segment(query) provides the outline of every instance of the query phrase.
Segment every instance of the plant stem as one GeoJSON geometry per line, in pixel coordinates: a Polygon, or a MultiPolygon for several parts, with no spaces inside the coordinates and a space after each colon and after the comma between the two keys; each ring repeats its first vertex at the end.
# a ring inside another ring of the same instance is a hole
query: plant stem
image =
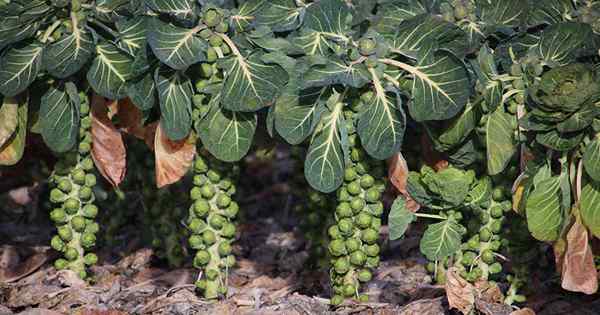
{"type": "Polygon", "coordinates": [[[93,18],[89,18],[89,22],[99,27],[108,33],[115,38],[119,38],[119,34],[103,23],[93,18]]]}
{"type": "Polygon", "coordinates": [[[416,217],[429,218],[434,219],[445,220],[448,218],[438,215],[429,214],[421,213],[414,213],[414,214],[416,217]]]}
{"type": "Polygon", "coordinates": [[[47,42],[49,38],[56,29],[57,28],[59,27],[62,22],[61,20],[56,20],[52,25],[47,28],[41,40],[42,43],[46,43],[47,42]]]}

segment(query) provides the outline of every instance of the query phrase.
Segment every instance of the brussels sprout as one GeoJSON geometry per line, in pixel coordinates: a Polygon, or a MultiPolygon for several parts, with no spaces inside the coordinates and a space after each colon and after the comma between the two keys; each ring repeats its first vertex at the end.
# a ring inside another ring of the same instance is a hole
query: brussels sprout
{"type": "Polygon", "coordinates": [[[211,227],[218,230],[222,228],[225,223],[227,223],[227,221],[223,216],[216,214],[214,215],[212,215],[209,219],[209,223],[211,227]]]}
{"type": "Polygon", "coordinates": [[[493,251],[498,251],[502,245],[502,242],[499,240],[495,240],[491,242],[490,241],[489,248],[493,251]]]}
{"type": "Polygon", "coordinates": [[[362,251],[358,250],[356,251],[354,251],[350,256],[350,261],[353,265],[362,266],[365,262],[367,258],[367,257],[362,251]]]}
{"type": "Polygon", "coordinates": [[[210,262],[211,256],[209,252],[205,250],[201,250],[197,252],[194,258],[194,264],[197,265],[202,266],[206,265],[210,262]]]}
{"type": "Polygon", "coordinates": [[[230,238],[234,236],[235,236],[236,230],[236,228],[234,224],[228,222],[224,224],[221,230],[221,234],[223,237],[230,238]]]}
{"type": "Polygon", "coordinates": [[[217,171],[213,170],[209,170],[207,173],[207,177],[211,182],[216,184],[217,183],[220,181],[222,176],[217,171]]]}
{"type": "Polygon", "coordinates": [[[487,242],[491,239],[492,235],[492,234],[488,228],[483,228],[479,233],[480,242],[481,241],[483,242],[487,242]]]}
{"type": "Polygon", "coordinates": [[[221,242],[218,247],[218,251],[220,256],[227,256],[231,254],[232,250],[231,244],[228,242],[221,242]]]}
{"type": "Polygon", "coordinates": [[[381,193],[378,189],[374,188],[370,188],[366,193],[365,198],[367,202],[372,203],[379,201],[379,200],[381,197],[381,193]]]}
{"type": "Polygon", "coordinates": [[[361,39],[360,39],[358,44],[360,53],[364,56],[368,56],[373,54],[375,53],[377,44],[375,40],[368,38],[363,38],[361,39]]]}
{"type": "Polygon", "coordinates": [[[82,118],[80,122],[80,127],[85,129],[89,129],[91,126],[91,122],[92,122],[90,117],[89,116],[85,116],[87,117],[82,118]]]}
{"type": "Polygon", "coordinates": [[[231,201],[231,199],[228,195],[224,194],[219,194],[217,197],[216,203],[218,207],[222,209],[226,208],[230,205],[231,201]]]}
{"type": "Polygon", "coordinates": [[[63,178],[59,180],[57,187],[59,189],[63,192],[65,193],[69,193],[72,189],[72,185],[70,180],[66,178],[63,178]]]}
{"type": "Polygon", "coordinates": [[[87,201],[91,199],[93,194],[91,188],[83,186],[83,187],[80,188],[78,195],[81,201],[82,200],[87,201]]]}
{"type": "Polygon", "coordinates": [[[477,256],[478,255],[474,252],[470,251],[465,251],[467,252],[464,252],[462,257],[461,262],[463,265],[468,266],[472,265],[474,263],[477,256]]]}
{"type": "Polygon", "coordinates": [[[489,266],[488,270],[490,274],[497,274],[501,272],[502,270],[502,265],[498,262],[494,262],[489,266]]]}
{"type": "Polygon", "coordinates": [[[195,233],[199,233],[206,228],[206,224],[203,220],[196,218],[195,218],[191,220],[188,225],[189,229],[195,233]]]}
{"type": "Polygon", "coordinates": [[[355,166],[356,169],[359,174],[363,175],[369,172],[370,168],[368,164],[369,163],[363,162],[357,162],[355,166]]]}
{"type": "Polygon", "coordinates": [[[356,293],[357,288],[354,285],[350,284],[345,284],[343,288],[343,295],[347,297],[351,297],[355,295],[356,293]]]}
{"type": "Polygon", "coordinates": [[[337,306],[338,305],[342,304],[344,301],[344,297],[339,295],[334,295],[331,299],[330,301],[331,305],[337,306]]]}
{"type": "Polygon", "coordinates": [[[62,240],[60,236],[56,235],[57,236],[53,236],[50,243],[52,248],[55,250],[59,251],[63,251],[64,249],[65,244],[63,240],[62,240]]]}
{"type": "Polygon", "coordinates": [[[93,174],[86,174],[85,177],[84,184],[85,186],[90,188],[94,187],[97,183],[97,180],[95,175],[93,174]]]}
{"type": "Polygon", "coordinates": [[[426,268],[427,272],[432,273],[434,273],[436,269],[436,264],[432,262],[428,262],[430,263],[427,263],[426,268]]]}
{"type": "MultiPolygon", "coordinates": [[[[90,158],[86,158],[81,161],[81,165],[82,169],[86,171],[90,171],[94,169],[94,163],[92,159],[90,158]]],[[[85,183],[85,179],[84,182],[79,185],[84,185],[85,183]]]]}
{"type": "Polygon", "coordinates": [[[210,9],[206,11],[205,11],[203,15],[203,21],[205,25],[211,28],[215,27],[216,26],[220,23],[221,23],[221,17],[219,13],[215,10],[214,9],[210,9]]]}
{"type": "Polygon", "coordinates": [[[198,217],[202,218],[206,216],[210,210],[210,205],[207,201],[202,199],[199,199],[194,202],[193,209],[194,214],[198,217]]]}
{"type": "Polygon", "coordinates": [[[194,249],[201,249],[204,247],[203,238],[199,235],[193,234],[195,235],[191,235],[188,239],[188,242],[191,248],[194,249]]]}
{"type": "Polygon", "coordinates": [[[73,234],[71,228],[67,226],[62,226],[57,229],[57,233],[58,235],[63,241],[68,242],[72,240],[73,236],[73,234]]]}
{"type": "Polygon", "coordinates": [[[380,217],[383,213],[384,211],[384,207],[382,202],[378,201],[369,205],[369,209],[370,209],[372,214],[376,217],[380,217]]]}
{"type": "Polygon", "coordinates": [[[220,33],[226,33],[228,31],[229,27],[229,25],[225,22],[221,22],[220,24],[215,27],[215,31],[219,32],[220,33]]]}
{"type": "Polygon", "coordinates": [[[350,268],[350,264],[347,259],[343,258],[338,258],[335,262],[334,266],[334,270],[339,274],[344,274],[348,272],[350,268]]]}
{"type": "Polygon", "coordinates": [[[205,243],[210,246],[216,242],[216,236],[214,232],[210,230],[205,230],[202,235],[204,243],[205,243]]]}
{"type": "Polygon", "coordinates": [[[50,201],[54,203],[58,203],[63,201],[66,196],[62,191],[56,188],[55,188],[51,190],[50,195],[50,201]]]}
{"type": "Polygon", "coordinates": [[[495,234],[497,234],[501,231],[502,227],[502,222],[500,219],[496,219],[498,220],[493,221],[490,226],[490,231],[495,234]]]}
{"type": "Polygon", "coordinates": [[[345,241],[345,244],[347,251],[351,253],[355,251],[360,249],[361,243],[359,239],[354,238],[350,238],[345,241]]]}
{"type": "Polygon", "coordinates": [[[495,258],[494,254],[491,250],[487,249],[481,254],[482,261],[489,265],[495,262],[495,258]]]}
{"type": "Polygon", "coordinates": [[[379,234],[377,231],[370,228],[367,229],[363,230],[361,234],[361,239],[368,244],[372,244],[378,241],[379,234]]]}
{"type": "Polygon", "coordinates": [[[71,222],[70,223],[73,229],[78,232],[82,232],[85,228],[86,224],[85,218],[82,216],[74,216],[71,220],[71,222]]]}
{"type": "Polygon", "coordinates": [[[338,222],[338,226],[339,230],[342,234],[347,235],[352,234],[354,226],[351,219],[345,218],[343,219],[342,219],[338,222]]]}
{"type": "Polygon", "coordinates": [[[64,254],[65,258],[69,261],[73,261],[77,259],[79,257],[79,253],[76,248],[70,247],[66,247],[64,250],[64,254]]]}
{"type": "Polygon", "coordinates": [[[349,183],[347,187],[346,188],[349,194],[355,196],[361,193],[361,188],[359,182],[355,181],[350,183],[349,183]]]}
{"type": "Polygon", "coordinates": [[[338,201],[349,201],[351,198],[350,194],[349,194],[347,189],[343,187],[341,187],[337,192],[337,197],[338,201]]]}
{"type": "Polygon", "coordinates": [[[60,258],[54,262],[54,267],[58,270],[63,270],[67,268],[69,263],[67,260],[60,258]]]}
{"type": "Polygon", "coordinates": [[[470,238],[467,244],[469,249],[474,250],[478,250],[480,246],[479,236],[477,235],[473,236],[475,237],[470,238]]]}
{"type": "Polygon", "coordinates": [[[358,272],[358,277],[357,277],[360,282],[369,282],[372,278],[372,273],[367,269],[363,269],[358,272]]]}
{"type": "Polygon", "coordinates": [[[363,189],[368,189],[372,187],[375,183],[375,179],[370,175],[366,174],[367,175],[363,175],[360,180],[360,184],[363,189]]]}
{"type": "Polygon", "coordinates": [[[200,187],[193,187],[190,192],[190,197],[192,200],[196,200],[202,198],[202,194],[201,189],[200,187]]]}
{"type": "Polygon", "coordinates": [[[372,222],[372,216],[364,212],[361,212],[356,218],[356,223],[359,228],[364,229],[370,227],[372,222]]]}
{"type": "Polygon", "coordinates": [[[355,169],[353,168],[346,168],[344,174],[344,180],[347,182],[351,182],[358,178],[358,175],[355,169]]]}
{"type": "Polygon", "coordinates": [[[333,225],[329,227],[328,232],[329,237],[333,239],[338,239],[342,237],[342,234],[337,225],[333,225]]]}
{"type": "Polygon", "coordinates": [[[500,218],[504,215],[504,211],[501,206],[497,205],[496,206],[492,206],[490,209],[490,215],[494,218],[500,218]]]}
{"type": "Polygon", "coordinates": [[[79,185],[83,185],[85,184],[85,180],[86,174],[84,170],[78,168],[73,171],[71,175],[74,182],[79,185]]]}
{"type": "Polygon", "coordinates": [[[219,272],[216,270],[212,269],[208,269],[207,271],[206,269],[206,276],[208,280],[212,281],[216,280],[219,275],[219,272]]]}
{"type": "Polygon", "coordinates": [[[86,226],[84,230],[84,233],[88,233],[95,234],[99,231],[99,227],[98,223],[94,222],[86,222],[86,226]]]}
{"type": "Polygon", "coordinates": [[[65,223],[67,220],[67,215],[64,210],[60,208],[55,208],[57,209],[52,210],[50,214],[50,216],[51,220],[58,224],[65,223]]]}
{"type": "Polygon", "coordinates": [[[82,154],[86,154],[90,152],[91,148],[91,145],[89,143],[85,142],[80,142],[82,143],[79,143],[78,151],[82,154]]]}
{"type": "Polygon", "coordinates": [[[344,241],[339,239],[335,239],[330,242],[329,247],[329,252],[334,256],[341,256],[346,254],[346,247],[344,241]]]}
{"type": "Polygon", "coordinates": [[[367,245],[364,247],[364,251],[366,255],[370,257],[374,257],[378,256],[380,252],[380,248],[378,244],[370,244],[372,245],[367,245]]]}
{"type": "Polygon", "coordinates": [[[234,255],[229,255],[223,259],[223,263],[224,267],[228,268],[232,268],[234,267],[236,263],[236,259],[234,255]]]}
{"type": "Polygon", "coordinates": [[[373,257],[368,257],[366,261],[365,266],[369,268],[376,268],[379,266],[380,260],[379,256],[375,256],[373,257]]]}
{"type": "Polygon", "coordinates": [[[215,190],[213,186],[208,184],[205,185],[201,187],[201,193],[203,197],[209,199],[213,198],[215,194],[215,190]]]}
{"type": "Polygon", "coordinates": [[[94,246],[96,242],[96,238],[94,234],[88,233],[83,233],[81,236],[81,243],[83,247],[88,248],[92,247],[94,246]]]}
{"type": "Polygon", "coordinates": [[[196,158],[195,162],[194,163],[194,168],[195,172],[200,173],[206,173],[208,170],[208,166],[205,161],[201,158],[196,158]]]}

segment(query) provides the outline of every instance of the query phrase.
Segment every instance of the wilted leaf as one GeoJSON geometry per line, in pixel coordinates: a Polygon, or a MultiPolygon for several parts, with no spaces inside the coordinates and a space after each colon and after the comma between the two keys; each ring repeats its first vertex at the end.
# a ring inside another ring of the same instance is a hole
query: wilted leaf
{"type": "Polygon", "coordinates": [[[114,186],[118,186],[125,177],[126,169],[126,152],[121,133],[117,130],[110,120],[107,115],[107,109],[104,98],[98,95],[94,94],[91,103],[91,113],[92,123],[91,127],[92,141],[92,157],[97,168],[104,178],[114,186]]]}
{"type": "Polygon", "coordinates": [[[470,314],[475,302],[475,290],[474,286],[458,275],[458,270],[454,267],[450,267],[446,273],[446,285],[445,283],[446,294],[450,308],[456,308],[464,314],[470,314]]]}
{"type": "Polygon", "coordinates": [[[536,314],[532,309],[528,308],[521,308],[523,309],[516,310],[509,314],[512,315],[536,315],[536,314]]]}
{"type": "Polygon", "coordinates": [[[0,126],[0,147],[2,147],[7,140],[12,136],[17,128],[18,122],[18,104],[16,99],[11,97],[5,97],[3,101],[0,104],[0,121],[3,123],[0,126]]]}
{"type": "Polygon", "coordinates": [[[561,286],[566,290],[588,294],[596,293],[598,289],[598,277],[594,257],[589,241],[588,232],[581,222],[579,218],[577,219],[567,234],[567,248],[563,262],[562,273],[562,282],[561,286]]]}
{"type": "Polygon", "coordinates": [[[118,102],[118,108],[119,106],[117,117],[118,115],[119,125],[120,129],[127,133],[131,134],[140,139],[144,139],[144,132],[145,132],[142,121],[143,115],[141,111],[133,104],[129,98],[125,98],[118,102]]]}
{"type": "Polygon", "coordinates": [[[196,149],[194,136],[190,134],[187,138],[179,141],[170,140],[162,130],[161,124],[159,124],[156,130],[154,146],[155,150],[155,159],[156,183],[158,188],[177,182],[189,169],[196,153],[196,149]]]}

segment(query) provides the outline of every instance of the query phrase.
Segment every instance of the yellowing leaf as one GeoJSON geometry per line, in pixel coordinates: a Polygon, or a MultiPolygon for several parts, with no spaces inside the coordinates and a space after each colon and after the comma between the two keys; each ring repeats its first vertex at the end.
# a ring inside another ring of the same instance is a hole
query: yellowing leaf
{"type": "Polygon", "coordinates": [[[174,141],[167,138],[162,129],[161,124],[157,125],[154,142],[155,152],[155,158],[156,182],[158,188],[177,182],[187,172],[193,161],[196,151],[194,136],[190,135],[185,139],[178,141],[174,141]]]}
{"type": "Polygon", "coordinates": [[[14,133],[4,144],[0,146],[0,165],[6,165],[8,166],[16,164],[23,156],[25,146],[27,129],[28,111],[28,103],[24,102],[18,106],[18,124],[14,133]]]}
{"type": "Polygon", "coordinates": [[[0,147],[14,134],[18,124],[18,105],[16,99],[9,97],[5,97],[2,103],[0,103],[0,122],[3,122],[0,126],[0,147]]]}

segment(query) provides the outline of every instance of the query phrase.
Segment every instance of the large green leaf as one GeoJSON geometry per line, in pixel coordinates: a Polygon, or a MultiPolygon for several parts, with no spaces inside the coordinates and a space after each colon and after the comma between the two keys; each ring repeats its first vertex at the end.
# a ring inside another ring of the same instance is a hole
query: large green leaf
{"type": "Polygon", "coordinates": [[[149,29],[147,37],[149,44],[157,58],[170,67],[177,70],[184,70],[192,64],[205,60],[205,56],[204,52],[208,47],[207,43],[196,34],[203,28],[199,26],[192,28],[184,28],[168,23],[163,22],[157,18],[153,18],[149,24],[149,29]]]}
{"type": "Polygon", "coordinates": [[[313,188],[322,192],[328,193],[333,191],[341,185],[343,178],[345,164],[344,145],[342,140],[345,136],[341,133],[346,131],[343,128],[344,120],[342,108],[343,104],[335,104],[332,109],[326,109],[321,118],[312,137],[304,165],[304,171],[308,182],[313,188]]]}
{"type": "Polygon", "coordinates": [[[586,128],[592,124],[594,118],[597,117],[600,112],[600,107],[590,102],[578,111],[565,120],[557,124],[556,127],[557,131],[563,133],[574,132],[582,130],[586,128]]]}
{"type": "Polygon", "coordinates": [[[391,47],[405,55],[415,58],[421,51],[425,51],[432,47],[443,47],[444,49],[452,51],[458,55],[463,55],[466,48],[465,32],[453,24],[443,20],[442,17],[425,14],[423,14],[404,21],[397,27],[390,43],[391,47]]]}
{"type": "Polygon", "coordinates": [[[126,96],[127,88],[127,82],[132,76],[130,64],[134,61],[129,55],[111,43],[107,42],[101,42],[96,47],[96,56],[90,68],[87,73],[87,80],[96,93],[110,99],[119,99],[126,96]]]}
{"type": "Polygon", "coordinates": [[[428,260],[435,261],[445,258],[455,253],[460,249],[461,239],[461,232],[465,229],[453,219],[447,219],[441,222],[429,225],[424,233],[420,243],[420,251],[426,256],[428,260]]]}
{"type": "Polygon", "coordinates": [[[230,23],[234,25],[237,31],[241,32],[246,29],[255,22],[259,15],[267,8],[267,9],[272,6],[271,1],[265,0],[249,0],[240,4],[238,8],[237,7],[237,12],[230,17],[230,23]],[[265,6],[266,2],[270,5],[265,6]]]}
{"type": "Polygon", "coordinates": [[[486,128],[487,162],[488,174],[493,175],[501,173],[506,167],[516,151],[516,144],[514,134],[517,124],[515,116],[505,112],[503,106],[499,106],[496,110],[487,117],[486,128]]]}
{"type": "Polygon", "coordinates": [[[583,139],[584,133],[560,133],[556,130],[552,130],[545,133],[537,133],[536,137],[536,141],[546,147],[554,150],[561,151],[568,151],[576,147],[581,141],[583,139]]]}
{"type": "Polygon", "coordinates": [[[561,202],[559,194],[560,186],[560,178],[556,176],[545,179],[540,181],[535,185],[534,190],[530,193],[526,202],[526,213],[528,228],[534,238],[543,241],[553,241],[558,238],[561,228],[562,221],[561,202]]]}
{"type": "Polygon", "coordinates": [[[358,88],[362,87],[370,81],[369,74],[367,67],[363,64],[348,64],[340,59],[333,57],[328,59],[326,64],[320,64],[312,66],[304,75],[302,80],[303,88],[319,87],[336,84],[358,88]]]}
{"type": "Polygon", "coordinates": [[[144,16],[138,16],[133,18],[121,20],[116,23],[116,26],[119,32],[119,36],[118,45],[123,49],[130,53],[128,54],[134,55],[140,49],[144,49],[146,46],[147,24],[148,18],[144,16]]]}
{"type": "Polygon", "coordinates": [[[463,112],[451,122],[448,127],[441,131],[441,132],[436,139],[437,144],[442,151],[446,151],[455,146],[463,142],[468,137],[478,124],[481,118],[481,113],[478,104],[469,103],[463,112]]]}
{"type": "Polygon", "coordinates": [[[381,34],[385,36],[392,36],[396,32],[397,28],[403,21],[422,14],[427,13],[427,9],[420,0],[400,0],[379,4],[377,12],[378,18],[373,27],[381,34]]]}
{"type": "Polygon", "coordinates": [[[256,54],[246,58],[240,54],[225,61],[223,65],[227,72],[227,77],[223,86],[222,93],[222,106],[226,109],[236,111],[255,111],[273,104],[280,91],[288,81],[288,74],[281,66],[274,64],[267,64],[261,60],[260,55],[256,54]]]}
{"type": "Polygon", "coordinates": [[[360,113],[357,125],[357,132],[360,138],[362,145],[369,154],[375,158],[381,160],[389,158],[394,154],[400,151],[406,126],[406,118],[401,106],[401,100],[399,95],[394,92],[386,92],[383,85],[375,72],[376,71],[372,71],[372,80],[374,92],[372,97],[365,105],[365,110],[360,113]]]}
{"type": "Polygon", "coordinates": [[[284,92],[278,99],[274,111],[275,128],[279,134],[289,143],[293,145],[301,144],[313,131],[321,116],[321,114],[325,108],[325,102],[328,95],[327,88],[304,89],[298,93],[295,89],[284,92]]]}
{"type": "Polygon", "coordinates": [[[299,36],[295,38],[296,43],[305,50],[306,54],[311,55],[319,54],[324,55],[328,55],[329,40],[341,42],[347,42],[351,39],[346,35],[350,31],[351,13],[345,1],[339,0],[324,0],[312,4],[306,11],[302,31],[299,36]]]}
{"type": "Polygon", "coordinates": [[[182,72],[166,68],[161,68],[156,70],[155,80],[159,98],[161,113],[161,126],[168,138],[174,140],[181,140],[187,137],[191,129],[192,121],[192,104],[193,88],[190,79],[182,72]]]}
{"type": "Polygon", "coordinates": [[[28,22],[24,19],[20,17],[15,15],[16,16],[0,16],[0,50],[11,44],[16,43],[26,38],[28,38],[34,35],[40,26],[40,22],[28,22]]]}
{"type": "Polygon", "coordinates": [[[410,224],[416,220],[415,214],[409,211],[406,206],[406,201],[404,197],[401,196],[396,198],[391,208],[388,219],[389,231],[389,240],[395,240],[400,239],[404,235],[410,224]]]}
{"type": "Polygon", "coordinates": [[[217,158],[221,160],[230,162],[237,161],[244,157],[248,151],[251,145],[257,125],[257,117],[256,113],[249,113],[229,111],[219,107],[217,103],[213,102],[210,111],[200,124],[199,133],[202,142],[211,153],[217,158]]]}
{"type": "Polygon", "coordinates": [[[302,16],[305,10],[305,7],[298,7],[295,0],[272,0],[258,12],[256,19],[258,25],[264,25],[270,27],[275,32],[282,32],[296,29],[300,24],[302,16]]]}
{"type": "Polygon", "coordinates": [[[44,50],[43,59],[43,63],[44,67],[48,73],[57,78],[66,78],[78,72],[90,59],[94,53],[95,45],[91,33],[85,29],[74,26],[72,34],[66,34],[57,41],[51,44],[44,50]]]}
{"type": "Polygon", "coordinates": [[[0,104],[0,121],[3,123],[0,126],[0,147],[2,147],[13,135],[17,129],[18,123],[18,103],[16,99],[12,97],[5,97],[0,104]]]}
{"type": "Polygon", "coordinates": [[[8,49],[0,58],[0,93],[6,96],[14,96],[22,92],[34,81],[42,66],[43,46],[38,43],[32,43],[27,45],[8,49]]]}
{"type": "Polygon", "coordinates": [[[65,152],[71,150],[76,143],[79,132],[79,112],[80,100],[75,86],[71,81],[64,84],[51,86],[41,99],[40,112],[41,133],[44,140],[50,149],[56,152],[65,152]]]}
{"type": "Polygon", "coordinates": [[[595,181],[600,182],[600,138],[597,137],[587,145],[584,152],[583,159],[583,165],[587,174],[595,181]]]}
{"type": "Polygon", "coordinates": [[[481,209],[490,207],[490,202],[492,195],[492,182],[490,177],[486,176],[478,180],[474,187],[470,190],[467,198],[467,202],[466,206],[475,209],[481,209]]]}
{"type": "Polygon", "coordinates": [[[477,0],[475,4],[477,8],[479,17],[484,24],[492,26],[515,27],[521,25],[526,21],[529,10],[529,1],[517,0],[477,0]]]}
{"type": "Polygon", "coordinates": [[[470,95],[471,87],[466,69],[463,63],[447,51],[440,51],[434,52],[431,48],[421,59],[417,66],[412,66],[402,63],[397,63],[400,68],[412,74],[414,77],[412,88],[412,101],[409,105],[409,110],[411,115],[416,121],[437,120],[445,120],[453,117],[461,111],[467,103],[470,95]]]}
{"type": "Polygon", "coordinates": [[[197,1],[191,0],[144,0],[146,5],[150,8],[156,12],[166,14],[177,17],[183,20],[190,19],[196,15],[195,8],[195,2],[197,1]]]}
{"type": "Polygon", "coordinates": [[[475,72],[481,84],[484,88],[483,96],[486,102],[486,106],[489,111],[493,111],[503,103],[503,86],[502,82],[495,79],[498,74],[495,58],[491,49],[487,45],[483,45],[480,50],[477,58],[477,62],[473,61],[472,63],[472,68],[475,72]]]}
{"type": "Polygon", "coordinates": [[[581,192],[580,203],[580,211],[582,220],[584,224],[592,233],[596,237],[600,238],[600,183],[596,182],[590,182],[584,186],[581,192]]]}
{"type": "MultiPolygon", "coordinates": [[[[17,114],[18,118],[15,132],[12,135],[7,141],[0,141],[0,166],[10,166],[16,164],[22,157],[25,149],[28,120],[28,102],[23,102],[18,105],[17,114]]],[[[16,103],[14,99],[9,100],[9,102],[16,103]]],[[[5,106],[7,101],[5,98],[5,106]]]]}
{"type": "Polygon", "coordinates": [[[592,30],[589,24],[573,22],[565,22],[551,25],[544,29],[538,45],[538,52],[543,61],[551,65],[563,65],[573,61],[576,56],[576,52],[582,48],[583,44],[591,40],[592,30]]]}
{"type": "Polygon", "coordinates": [[[156,84],[154,79],[152,73],[148,72],[148,73],[138,80],[131,83],[128,87],[127,94],[133,103],[135,105],[141,110],[145,111],[150,109],[154,107],[156,103],[156,84]]]}
{"type": "Polygon", "coordinates": [[[559,23],[571,16],[574,9],[573,4],[571,0],[540,0],[531,2],[532,7],[528,17],[528,22],[530,25],[549,24],[559,23]]]}

